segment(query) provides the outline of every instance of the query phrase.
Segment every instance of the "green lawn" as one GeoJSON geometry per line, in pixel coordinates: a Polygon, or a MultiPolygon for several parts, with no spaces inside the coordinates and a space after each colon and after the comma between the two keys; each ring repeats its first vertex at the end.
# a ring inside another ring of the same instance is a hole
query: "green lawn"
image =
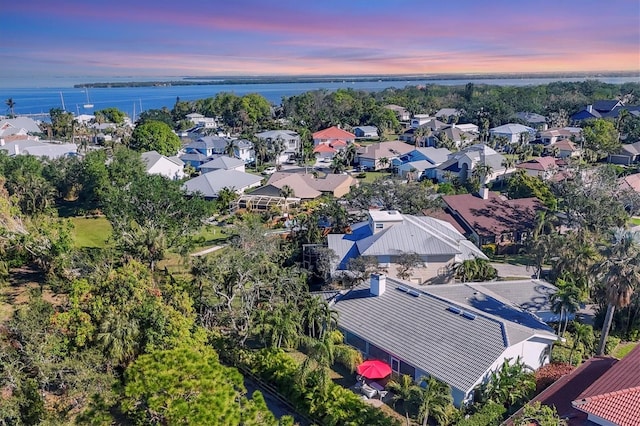
{"type": "MultiPolygon", "coordinates": [[[[372,171],[370,172],[364,172],[366,176],[362,179],[358,179],[362,182],[369,183],[371,183],[380,178],[386,177],[390,177],[391,173],[379,171],[372,171]]],[[[356,173],[355,172],[354,176],[358,174],[356,173]]]]}
{"type": "MultiPolygon", "coordinates": [[[[70,219],[74,225],[74,234],[76,247],[81,248],[102,248],[106,246],[107,239],[111,236],[112,229],[110,224],[105,217],[90,218],[82,217],[72,217],[70,219]]],[[[230,235],[224,232],[224,228],[211,225],[203,225],[200,230],[195,236],[196,244],[197,248],[209,247],[223,243],[230,235]]]]}
{"type": "Polygon", "coordinates": [[[74,226],[75,245],[79,248],[102,248],[106,246],[106,241],[111,235],[112,229],[110,224],[105,217],[88,218],[84,217],[72,217],[70,219],[74,226]]]}
{"type": "Polygon", "coordinates": [[[629,220],[631,224],[635,226],[640,225],[640,217],[633,217],[629,220]]]}
{"type": "Polygon", "coordinates": [[[631,343],[619,344],[615,349],[612,354],[613,357],[620,359],[624,357],[633,349],[638,345],[638,342],[629,342],[631,343]]]}

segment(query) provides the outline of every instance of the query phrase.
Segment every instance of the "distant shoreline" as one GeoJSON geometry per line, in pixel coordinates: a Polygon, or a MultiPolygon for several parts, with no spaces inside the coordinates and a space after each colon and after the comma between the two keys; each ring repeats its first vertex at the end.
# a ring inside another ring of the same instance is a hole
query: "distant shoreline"
{"type": "Polygon", "coordinates": [[[596,72],[546,73],[462,74],[388,75],[363,75],[349,76],[327,75],[303,76],[251,76],[233,77],[227,76],[223,77],[217,76],[187,76],[180,80],[112,82],[101,82],[74,84],[73,88],[99,88],[175,86],[222,85],[302,83],[359,82],[380,81],[395,81],[426,82],[446,79],[451,80],[504,79],[560,78],[575,78],[596,79],[604,77],[632,77],[637,76],[640,80],[640,72],[636,71],[618,72],[596,72]]]}

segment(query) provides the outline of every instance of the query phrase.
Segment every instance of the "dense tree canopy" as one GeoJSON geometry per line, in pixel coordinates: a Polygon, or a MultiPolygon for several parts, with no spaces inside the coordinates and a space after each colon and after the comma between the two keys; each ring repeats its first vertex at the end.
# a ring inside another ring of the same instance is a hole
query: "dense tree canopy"
{"type": "Polygon", "coordinates": [[[137,126],[131,135],[130,147],[137,151],[150,151],[154,150],[163,155],[170,156],[175,156],[182,145],[178,137],[166,123],[158,121],[149,121],[137,126]]]}

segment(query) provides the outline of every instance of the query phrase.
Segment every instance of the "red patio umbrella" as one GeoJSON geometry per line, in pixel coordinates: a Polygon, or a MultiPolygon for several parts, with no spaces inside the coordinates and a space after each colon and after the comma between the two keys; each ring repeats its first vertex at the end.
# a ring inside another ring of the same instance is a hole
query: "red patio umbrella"
{"type": "Polygon", "coordinates": [[[390,366],[382,361],[378,360],[368,360],[360,364],[357,368],[357,373],[366,378],[371,379],[380,379],[390,375],[392,371],[390,366]]]}

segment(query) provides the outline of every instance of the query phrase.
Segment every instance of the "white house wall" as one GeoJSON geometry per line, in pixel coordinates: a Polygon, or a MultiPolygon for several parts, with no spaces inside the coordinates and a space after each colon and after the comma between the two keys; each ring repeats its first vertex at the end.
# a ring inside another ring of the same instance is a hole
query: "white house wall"
{"type": "Polygon", "coordinates": [[[149,169],[147,173],[150,174],[156,174],[164,176],[170,179],[179,179],[185,176],[182,168],[176,165],[166,164],[162,164],[159,162],[149,169]]]}

